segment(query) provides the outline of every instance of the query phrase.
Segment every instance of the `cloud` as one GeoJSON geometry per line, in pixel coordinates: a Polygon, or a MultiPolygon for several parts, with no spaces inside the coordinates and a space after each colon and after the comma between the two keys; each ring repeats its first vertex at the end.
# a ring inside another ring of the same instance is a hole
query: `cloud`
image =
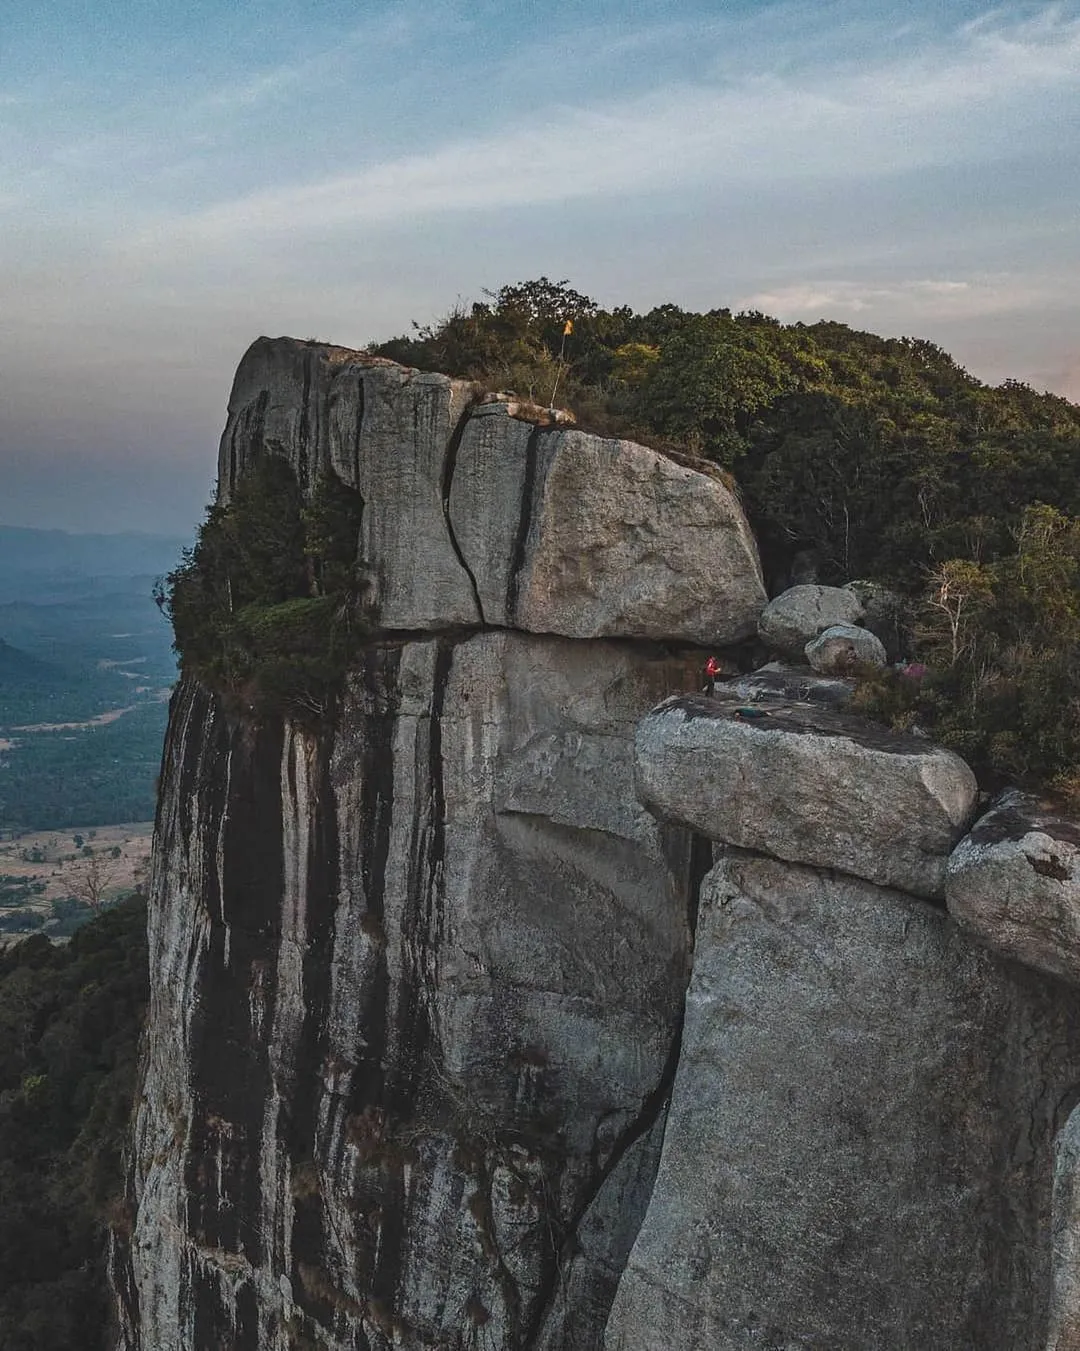
{"type": "Polygon", "coordinates": [[[1080,93],[1080,22],[1055,5],[1024,22],[1008,22],[1000,14],[982,19],[894,59],[785,72],[764,71],[722,83],[683,84],[607,105],[560,106],[503,129],[348,172],[243,195],[145,228],[138,242],[150,250],[184,240],[193,247],[246,246],[254,239],[404,220],[450,212],[487,211],[723,184],[733,193],[749,185],[880,176],[957,162],[983,162],[1016,151],[1018,137],[1054,135],[1047,121],[1047,103],[1075,109],[1080,93]]]}
{"type": "Polygon", "coordinates": [[[1062,279],[1002,276],[967,280],[935,279],[872,282],[832,279],[793,283],[749,294],[736,301],[736,309],[762,311],[788,321],[815,319],[838,315],[869,317],[876,313],[915,318],[920,322],[973,319],[1069,302],[1065,294],[1069,289],[1062,279]]]}
{"type": "Polygon", "coordinates": [[[315,63],[305,62],[294,65],[286,65],[259,72],[215,89],[196,101],[191,110],[196,113],[222,114],[253,109],[270,100],[277,98],[302,84],[315,63]]]}

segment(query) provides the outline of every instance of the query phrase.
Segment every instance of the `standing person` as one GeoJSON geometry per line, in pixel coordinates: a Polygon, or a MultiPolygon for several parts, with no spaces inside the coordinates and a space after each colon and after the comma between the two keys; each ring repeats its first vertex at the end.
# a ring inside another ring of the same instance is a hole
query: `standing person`
{"type": "Polygon", "coordinates": [[[705,681],[704,692],[710,696],[714,695],[715,682],[723,673],[719,662],[714,656],[710,656],[705,663],[704,672],[705,681]]]}

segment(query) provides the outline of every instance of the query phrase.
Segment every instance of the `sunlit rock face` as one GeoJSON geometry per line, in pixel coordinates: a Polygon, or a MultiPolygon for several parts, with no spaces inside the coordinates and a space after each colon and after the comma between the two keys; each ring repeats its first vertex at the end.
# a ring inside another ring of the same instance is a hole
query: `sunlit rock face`
{"type": "Polygon", "coordinates": [[[660,825],[634,798],[631,747],[638,718],[669,692],[696,687],[702,651],[751,633],[764,600],[754,540],[725,485],[640,447],[518,421],[501,405],[477,404],[471,387],[343,351],[283,340],[256,343],[238,372],[220,455],[222,494],[262,455],[284,455],[307,490],[328,465],[364,499],[359,553],[372,580],[373,630],[331,721],[317,733],[277,719],[237,716],[195,683],[182,684],[174,699],[161,791],[150,917],[154,995],[133,1150],[134,1232],[115,1241],[114,1266],[124,1346],[150,1351],[186,1348],[600,1347],[608,1309],[650,1191],[677,1052],[698,882],[710,859],[689,831],[660,825]]]}
{"type": "Polygon", "coordinates": [[[756,546],[737,499],[721,480],[693,471],[641,446],[512,418],[505,403],[482,403],[472,385],[346,350],[282,339],[260,339],[248,352],[237,373],[219,455],[219,482],[226,497],[249,464],[265,453],[284,455],[308,490],[326,465],[364,499],[359,551],[372,570],[379,625],[386,630],[444,630],[455,624],[482,624],[580,638],[617,637],[723,645],[753,634],[765,598],[756,546]]]}

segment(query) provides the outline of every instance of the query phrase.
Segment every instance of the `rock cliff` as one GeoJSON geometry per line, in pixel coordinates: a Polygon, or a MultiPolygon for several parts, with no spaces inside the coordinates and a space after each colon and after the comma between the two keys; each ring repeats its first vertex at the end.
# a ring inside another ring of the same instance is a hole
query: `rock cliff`
{"type": "Polygon", "coordinates": [[[659,825],[633,797],[632,746],[637,720],[665,695],[697,685],[701,642],[732,642],[752,632],[764,598],[755,547],[736,499],[723,484],[637,446],[521,422],[463,385],[343,351],[285,341],[256,343],[237,374],[218,466],[224,496],[261,456],[284,456],[306,487],[327,464],[362,497],[360,554],[372,580],[373,629],[330,723],[315,732],[276,718],[243,716],[191,681],[177,689],[166,747],[151,891],[153,998],[133,1155],[134,1232],[114,1255],[125,1346],[160,1351],[191,1347],[595,1347],[649,1193],[678,1045],[698,883],[710,859],[687,830],[659,825]]]}
{"type": "MultiPolygon", "coordinates": [[[[639,446],[522,420],[465,384],[340,349],[285,340],[256,342],[237,373],[218,465],[222,499],[267,455],[284,458],[308,492],[327,467],[356,492],[371,625],[331,715],[314,726],[244,708],[187,679],[173,696],[150,886],[152,997],[131,1155],[130,1222],[116,1224],[111,1264],[124,1351],[391,1351],[693,1351],[771,1348],[1065,1351],[1080,1344],[1076,1162],[1080,1155],[1080,1009],[1063,977],[1076,978],[1074,837],[1063,820],[1011,798],[972,830],[976,785],[964,763],[922,739],[889,735],[835,709],[851,683],[771,669],[708,698],[696,694],[703,655],[754,637],[766,602],[753,536],[725,483],[639,446]]],[[[837,619],[816,606],[810,639],[837,619]]]]}

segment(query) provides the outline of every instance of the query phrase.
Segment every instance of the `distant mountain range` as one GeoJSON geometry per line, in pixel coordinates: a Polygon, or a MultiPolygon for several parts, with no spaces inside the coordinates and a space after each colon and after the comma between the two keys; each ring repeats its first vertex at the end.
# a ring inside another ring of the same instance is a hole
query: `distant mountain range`
{"type": "Polygon", "coordinates": [[[68,677],[66,672],[52,664],[23,651],[0,638],[0,703],[6,689],[27,686],[45,687],[63,684],[68,677]]]}
{"type": "Polygon", "coordinates": [[[148,819],[154,811],[154,778],[159,764],[165,719],[164,697],[177,675],[169,625],[152,600],[153,580],[175,566],[185,540],[146,534],[81,534],[0,525],[0,832],[94,825],[148,819]]]}
{"type": "Polygon", "coordinates": [[[148,592],[149,580],[174,568],[181,551],[190,541],[179,538],[134,532],[118,534],[83,534],[0,525],[0,602],[25,601],[49,604],[106,592],[129,591],[135,587],[148,592]]]}

